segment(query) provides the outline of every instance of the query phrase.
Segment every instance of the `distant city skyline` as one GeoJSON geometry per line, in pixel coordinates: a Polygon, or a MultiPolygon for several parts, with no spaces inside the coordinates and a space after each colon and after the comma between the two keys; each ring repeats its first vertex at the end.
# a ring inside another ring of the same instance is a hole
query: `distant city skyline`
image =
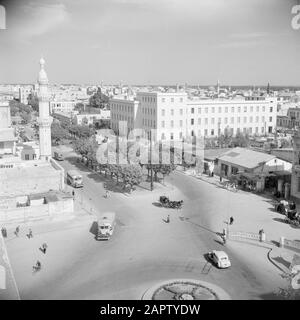
{"type": "Polygon", "coordinates": [[[7,14],[7,30],[0,30],[0,83],[35,83],[39,59],[42,54],[45,60],[50,83],[91,84],[98,84],[102,81],[106,84],[118,84],[121,80],[124,85],[169,85],[182,84],[206,86],[215,85],[219,78],[221,86],[266,86],[269,81],[271,86],[300,86],[300,65],[299,61],[300,39],[300,30],[294,30],[291,26],[291,10],[297,0],[183,0],[92,0],[88,1],[56,0],[41,1],[33,0],[13,1],[0,1],[5,6],[7,14]]]}

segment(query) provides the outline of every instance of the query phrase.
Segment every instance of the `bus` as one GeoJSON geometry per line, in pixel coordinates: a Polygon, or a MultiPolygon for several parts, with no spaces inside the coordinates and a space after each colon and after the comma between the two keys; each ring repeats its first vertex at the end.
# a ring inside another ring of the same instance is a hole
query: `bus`
{"type": "Polygon", "coordinates": [[[96,240],[109,240],[112,235],[113,234],[116,222],[116,216],[114,212],[107,212],[103,214],[102,213],[98,220],[98,230],[96,236],[96,240]]]}
{"type": "Polygon", "coordinates": [[[63,161],[64,159],[62,154],[58,152],[55,151],[54,154],[54,159],[59,161],[63,161]]]}
{"type": "Polygon", "coordinates": [[[69,170],[67,173],[67,183],[76,188],[84,187],[83,186],[83,181],[82,176],[78,171],[74,170],[69,170]]]}

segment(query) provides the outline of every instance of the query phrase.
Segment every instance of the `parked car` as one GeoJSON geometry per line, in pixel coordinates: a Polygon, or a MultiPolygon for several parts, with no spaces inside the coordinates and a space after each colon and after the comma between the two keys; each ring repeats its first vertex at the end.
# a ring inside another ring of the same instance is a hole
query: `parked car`
{"type": "Polygon", "coordinates": [[[297,212],[296,207],[296,205],[294,201],[293,201],[282,200],[276,203],[275,204],[275,211],[286,215],[290,213],[294,213],[293,214],[297,212]]]}
{"type": "Polygon", "coordinates": [[[219,251],[213,250],[213,251],[208,253],[208,257],[211,262],[215,264],[218,268],[229,268],[231,265],[231,263],[227,254],[223,251],[219,251]]]}

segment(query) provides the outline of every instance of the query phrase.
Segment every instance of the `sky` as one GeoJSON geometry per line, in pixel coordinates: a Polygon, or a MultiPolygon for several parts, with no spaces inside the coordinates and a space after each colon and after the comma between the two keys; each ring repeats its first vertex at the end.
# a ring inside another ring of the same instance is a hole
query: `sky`
{"type": "Polygon", "coordinates": [[[294,15],[290,11],[300,0],[16,0],[0,1],[6,10],[6,30],[0,30],[0,83],[35,83],[39,69],[39,60],[42,55],[46,61],[46,69],[50,83],[60,83],[97,84],[101,82],[111,84],[122,82],[124,84],[166,84],[215,85],[218,79],[222,85],[265,85],[269,82],[273,85],[300,85],[300,30],[294,30],[290,24],[294,15]]]}

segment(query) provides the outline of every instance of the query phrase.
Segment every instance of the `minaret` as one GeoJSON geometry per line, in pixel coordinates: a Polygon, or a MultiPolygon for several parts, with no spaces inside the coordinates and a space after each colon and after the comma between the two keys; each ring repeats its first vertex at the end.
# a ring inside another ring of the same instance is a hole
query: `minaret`
{"type": "Polygon", "coordinates": [[[219,98],[220,90],[220,82],[218,78],[217,83],[217,95],[219,98]]]}
{"type": "Polygon", "coordinates": [[[267,93],[269,96],[270,92],[270,83],[268,81],[267,88],[267,93]]]}
{"type": "Polygon", "coordinates": [[[40,70],[38,78],[39,89],[38,93],[39,105],[39,117],[38,121],[39,125],[39,135],[40,155],[40,159],[48,161],[51,156],[51,129],[52,117],[49,116],[49,106],[48,83],[48,78],[46,73],[44,69],[45,61],[42,57],[40,60],[40,70]]]}

